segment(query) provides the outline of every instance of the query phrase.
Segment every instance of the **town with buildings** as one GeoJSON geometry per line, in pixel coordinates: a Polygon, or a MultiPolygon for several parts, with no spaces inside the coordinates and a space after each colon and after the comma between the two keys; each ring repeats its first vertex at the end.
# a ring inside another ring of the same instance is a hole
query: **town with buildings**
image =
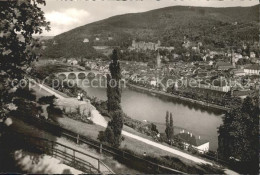
{"type": "MultiPolygon", "coordinates": [[[[199,101],[204,106],[210,106],[219,109],[228,109],[237,105],[247,96],[254,93],[259,90],[260,67],[259,63],[259,59],[253,51],[250,51],[249,54],[241,53],[241,50],[214,51],[204,50],[200,51],[201,41],[194,46],[184,38],[183,47],[193,52],[200,53],[202,58],[200,61],[183,62],[177,59],[180,55],[174,54],[174,47],[162,47],[159,41],[156,43],[142,41],[138,42],[133,40],[132,44],[128,49],[132,51],[139,52],[143,51],[148,52],[152,51],[156,52],[156,56],[151,58],[149,62],[124,61],[120,61],[122,71],[122,75],[128,86],[137,88],[146,89],[150,94],[159,93],[164,93],[176,98],[183,97],[189,102],[199,101]],[[159,53],[163,50],[167,50],[169,54],[164,56],[159,53]],[[174,57],[177,61],[169,61],[168,57],[174,57]],[[242,60],[247,60],[244,65],[242,60]]],[[[80,65],[91,71],[97,71],[105,73],[109,73],[109,61],[98,58],[91,60],[73,58],[75,59],[63,59],[64,62],[71,65],[80,65]]],[[[200,136],[192,136],[192,132],[182,130],[178,135],[183,141],[187,150],[190,144],[201,153],[209,152],[209,141],[200,138],[200,136]]],[[[182,53],[189,58],[191,54],[187,53],[182,53]]],[[[244,47],[245,51],[248,48],[244,47]]]]}
{"type": "Polygon", "coordinates": [[[141,9],[137,1],[129,1],[129,6],[123,1],[103,1],[94,5],[86,1],[55,1],[35,0],[25,1],[0,1],[0,159],[0,173],[45,174],[226,174],[257,174],[259,170],[259,135],[260,49],[259,38],[259,2],[249,0],[251,6],[231,1],[225,5],[220,1],[215,4],[209,0],[170,3],[161,1],[143,0],[141,9]],[[51,32],[51,36],[46,35],[45,31],[51,32]]]}
{"type": "MultiPolygon", "coordinates": [[[[192,43],[185,36],[182,47],[186,49],[186,52],[179,55],[174,52],[174,47],[162,47],[160,40],[156,43],[142,41],[136,42],[133,38],[132,45],[127,49],[133,52],[154,52],[156,56],[150,58],[149,62],[128,61],[124,60],[120,61],[121,65],[122,75],[128,86],[137,88],[146,89],[149,93],[153,94],[157,92],[167,94],[173,97],[183,97],[190,102],[199,101],[204,106],[210,106],[219,109],[228,109],[237,105],[247,96],[254,93],[259,90],[260,67],[259,62],[259,54],[252,51],[244,52],[249,47],[259,47],[258,43],[252,46],[247,46],[243,45],[243,52],[240,48],[239,50],[229,49],[227,51],[207,50],[201,50],[202,42],[192,43]],[[189,60],[191,57],[191,52],[199,54],[201,59],[197,61],[180,61],[178,58],[184,55],[189,60]],[[166,51],[166,54],[162,55],[162,51],[166,51]]],[[[109,73],[109,61],[99,58],[89,60],[85,58],[74,58],[70,59],[63,59],[63,62],[70,65],[80,65],[87,70],[92,71],[98,71],[104,73],[109,73]]],[[[184,140],[187,149],[189,144],[193,146],[203,153],[209,151],[209,143],[207,140],[201,141],[198,136],[192,136],[192,133],[186,133],[181,130],[179,136],[184,140]]],[[[103,47],[104,50],[110,46],[103,47]]],[[[126,51],[122,50],[120,52],[124,53],[126,51]]]]}
{"type": "MultiPolygon", "coordinates": [[[[159,41],[156,43],[141,41],[137,43],[134,39],[132,45],[127,49],[132,50],[137,52],[142,51],[156,51],[156,56],[152,57],[149,62],[121,61],[122,69],[122,74],[125,79],[134,84],[153,89],[159,89],[160,91],[172,93],[185,93],[200,92],[202,96],[208,95],[206,96],[225,97],[236,97],[243,98],[257,89],[259,89],[259,81],[258,81],[260,73],[259,56],[257,58],[255,52],[251,51],[247,54],[239,50],[216,51],[212,50],[200,50],[201,42],[197,42],[197,47],[189,43],[191,43],[184,38],[183,47],[197,53],[199,53],[201,57],[201,61],[188,61],[190,62],[179,61],[180,55],[174,53],[174,47],[162,47],[159,41]],[[159,53],[163,50],[169,51],[166,56],[159,53]],[[172,58],[177,60],[169,61],[172,58]]],[[[106,73],[109,72],[109,61],[107,61],[97,58],[93,60],[82,59],[73,59],[63,60],[72,65],[79,64],[79,62],[84,62],[83,66],[91,70],[101,71],[106,73]]],[[[188,59],[191,57],[189,51],[181,55],[187,55],[188,59]]],[[[248,46],[243,46],[245,51],[248,46]]],[[[125,52],[122,49],[121,52],[125,52]]]]}

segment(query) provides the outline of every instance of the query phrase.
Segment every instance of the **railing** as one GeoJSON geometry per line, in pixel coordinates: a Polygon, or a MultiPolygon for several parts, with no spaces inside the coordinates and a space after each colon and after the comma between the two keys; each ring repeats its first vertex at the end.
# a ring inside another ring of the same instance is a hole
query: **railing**
{"type": "Polygon", "coordinates": [[[95,141],[84,136],[74,133],[74,132],[63,129],[62,135],[67,138],[70,139],[74,140],[77,143],[83,143],[91,146],[99,150],[101,154],[103,151],[105,152],[124,159],[125,160],[130,160],[134,162],[141,162],[145,164],[146,165],[145,168],[149,169],[151,172],[156,173],[154,172],[161,173],[171,173],[186,174],[186,173],[167,167],[158,164],[147,160],[119,149],[103,144],[97,141],[95,141]]]}
{"type": "Polygon", "coordinates": [[[43,138],[30,136],[19,133],[12,131],[14,132],[11,133],[16,135],[26,143],[34,143],[32,144],[34,148],[46,154],[59,159],[63,163],[73,167],[86,173],[101,174],[116,174],[98,158],[75,149],[60,143],[43,138]],[[100,167],[102,166],[103,168],[100,167]]]}
{"type": "MultiPolygon", "coordinates": [[[[101,142],[86,137],[82,135],[76,133],[67,129],[63,128],[57,124],[55,124],[46,120],[32,117],[29,119],[24,117],[23,120],[28,122],[34,125],[37,125],[42,128],[50,132],[55,134],[55,132],[58,136],[62,136],[77,143],[77,144],[82,143],[86,144],[100,151],[100,153],[104,152],[110,154],[111,154],[122,159],[123,160],[131,160],[132,163],[135,163],[136,166],[140,166],[142,170],[146,170],[150,172],[151,173],[159,173],[182,174],[186,174],[186,173],[161,165],[160,164],[149,161],[141,157],[132,154],[127,152],[120,149],[115,148],[105,144],[99,143],[101,142]],[[141,162],[139,163],[143,165],[138,165],[137,162],[141,162]]],[[[105,166],[106,166],[101,161],[99,162],[105,166]]]]}

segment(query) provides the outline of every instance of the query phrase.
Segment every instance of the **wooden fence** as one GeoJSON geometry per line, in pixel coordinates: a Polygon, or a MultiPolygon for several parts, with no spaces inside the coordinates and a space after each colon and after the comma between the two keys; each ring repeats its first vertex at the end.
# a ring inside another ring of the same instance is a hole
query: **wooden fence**
{"type": "Polygon", "coordinates": [[[136,155],[134,155],[123,150],[115,148],[105,144],[102,144],[101,142],[91,139],[79,134],[62,127],[57,124],[54,123],[47,120],[42,119],[34,117],[26,118],[23,117],[24,121],[28,122],[52,133],[57,135],[58,137],[62,136],[79,144],[80,143],[84,143],[97,150],[101,153],[107,153],[117,157],[124,161],[126,161],[130,162],[136,166],[139,166],[139,168],[146,171],[150,173],[160,173],[179,174],[186,174],[186,173],[173,169],[145,159],[136,155]]]}
{"type": "Polygon", "coordinates": [[[11,135],[16,135],[16,138],[19,138],[19,142],[23,141],[23,144],[27,146],[27,148],[32,146],[34,150],[36,150],[40,151],[45,154],[49,155],[58,159],[63,163],[73,167],[86,173],[99,174],[116,174],[101,160],[93,156],[65,145],[54,141],[39,137],[36,137],[30,136],[12,131],[11,135]],[[102,165],[102,170],[101,168],[102,165]]]}
{"type": "Polygon", "coordinates": [[[63,136],[71,140],[73,140],[77,143],[83,143],[88,145],[96,149],[101,153],[103,152],[108,153],[121,158],[124,160],[129,160],[127,161],[135,162],[135,164],[142,163],[142,168],[148,170],[148,172],[154,173],[158,173],[183,174],[187,174],[185,173],[168,167],[152,162],[147,160],[140,157],[127,152],[120,149],[115,148],[91,139],[73,132],[66,129],[62,128],[63,131],[61,132],[62,136],[63,136]]]}

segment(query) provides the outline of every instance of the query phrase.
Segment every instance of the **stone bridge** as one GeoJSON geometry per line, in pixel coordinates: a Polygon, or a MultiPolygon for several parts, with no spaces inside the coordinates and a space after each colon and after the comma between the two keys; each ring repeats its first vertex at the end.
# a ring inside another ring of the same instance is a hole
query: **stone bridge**
{"type": "Polygon", "coordinates": [[[102,77],[106,77],[107,73],[98,71],[93,71],[93,70],[91,71],[78,71],[64,72],[60,72],[55,74],[57,77],[63,80],[66,79],[84,79],[89,78],[102,77]]]}

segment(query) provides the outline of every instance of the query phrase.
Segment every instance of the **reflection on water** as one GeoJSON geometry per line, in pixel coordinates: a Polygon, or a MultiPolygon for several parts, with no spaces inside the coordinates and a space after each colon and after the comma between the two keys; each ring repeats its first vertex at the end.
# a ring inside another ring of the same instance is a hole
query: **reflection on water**
{"type": "MultiPolygon", "coordinates": [[[[196,104],[193,104],[179,100],[170,98],[169,97],[159,98],[149,94],[148,94],[127,88],[123,89],[121,104],[124,112],[129,116],[135,119],[153,121],[151,122],[165,123],[165,119],[166,111],[172,112],[175,126],[183,128],[187,131],[191,132],[197,136],[199,136],[210,141],[210,150],[217,150],[217,129],[222,123],[222,113],[219,111],[202,107],[196,104]]],[[[106,88],[101,88],[85,87],[89,96],[95,96],[99,99],[106,100],[106,88]]]]}

